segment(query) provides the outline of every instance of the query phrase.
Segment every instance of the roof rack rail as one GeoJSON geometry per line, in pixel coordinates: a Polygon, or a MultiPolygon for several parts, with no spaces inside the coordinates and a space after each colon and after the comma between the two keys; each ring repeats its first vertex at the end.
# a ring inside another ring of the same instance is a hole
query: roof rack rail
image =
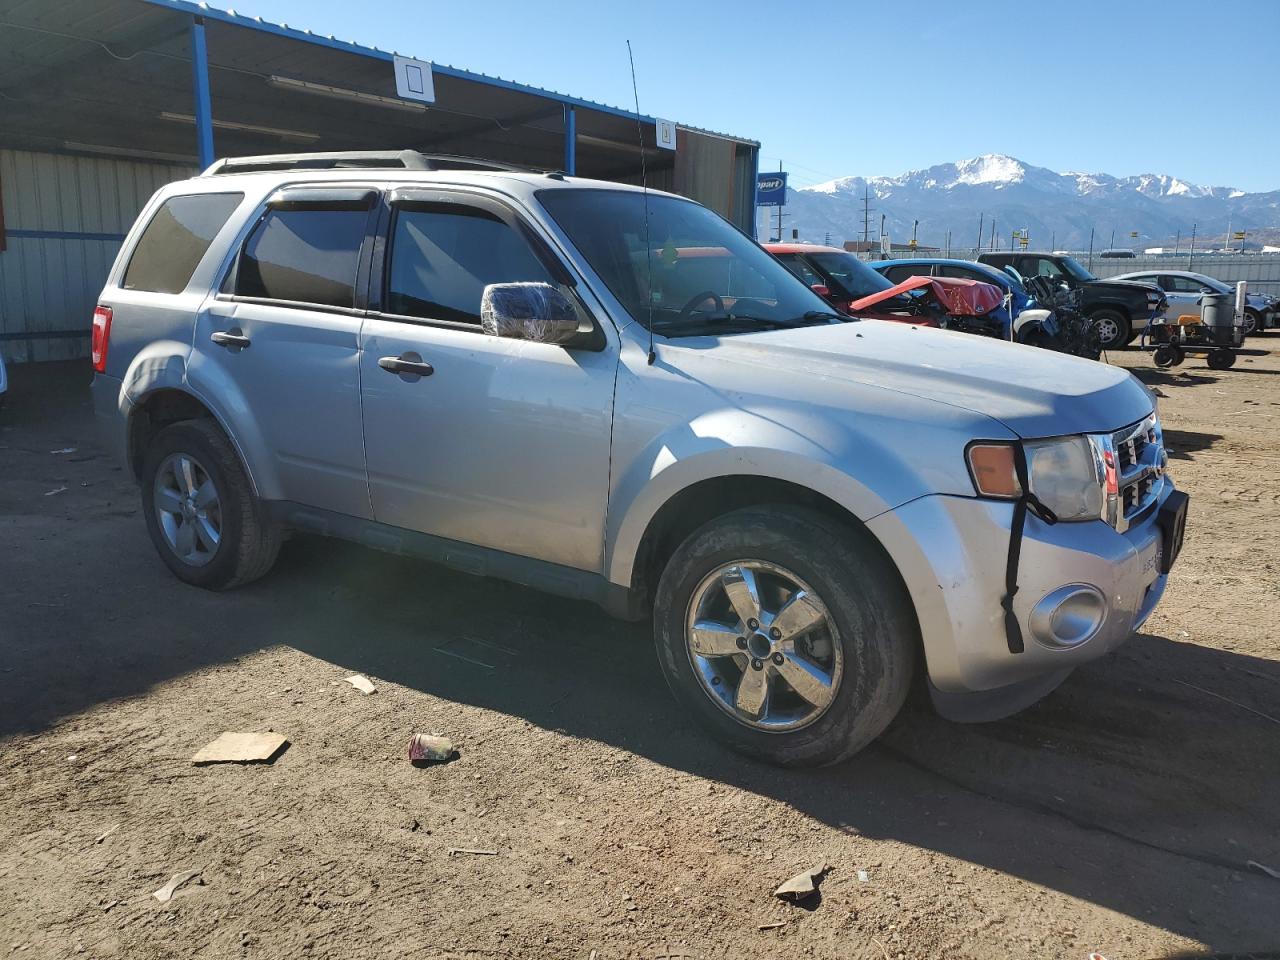
{"type": "Polygon", "coordinates": [[[530,172],[536,168],[460,156],[441,154],[428,154],[412,150],[394,151],[353,151],[277,154],[225,158],[216,160],[200,176],[295,170],[368,169],[442,170],[468,170],[530,172]]]}

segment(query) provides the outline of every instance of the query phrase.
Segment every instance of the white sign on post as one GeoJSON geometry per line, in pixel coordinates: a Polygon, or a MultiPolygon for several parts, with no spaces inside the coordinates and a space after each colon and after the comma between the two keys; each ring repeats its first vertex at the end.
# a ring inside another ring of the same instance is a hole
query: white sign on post
{"type": "Polygon", "coordinates": [[[672,121],[660,119],[655,119],[656,134],[655,132],[657,146],[661,148],[672,150],[676,150],[676,124],[672,121]]]}
{"type": "Polygon", "coordinates": [[[396,56],[394,60],[394,66],[397,94],[401,98],[429,103],[435,103],[435,97],[431,62],[422,61],[396,56]]]}

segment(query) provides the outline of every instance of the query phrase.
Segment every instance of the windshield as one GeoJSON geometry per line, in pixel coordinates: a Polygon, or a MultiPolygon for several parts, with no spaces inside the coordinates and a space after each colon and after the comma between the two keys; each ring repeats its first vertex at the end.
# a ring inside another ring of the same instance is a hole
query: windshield
{"type": "Polygon", "coordinates": [[[672,196],[649,194],[646,226],[644,193],[617,190],[559,189],[538,192],[540,202],[635,321],[647,327],[651,315],[655,333],[668,337],[731,334],[839,321],[828,305],[779,262],[709,209],[672,196]]]}
{"type": "Polygon", "coordinates": [[[830,281],[834,281],[851,300],[856,300],[893,287],[891,282],[850,253],[828,252],[806,254],[830,281]]]}
{"type": "Polygon", "coordinates": [[[1075,279],[1086,282],[1098,279],[1092,274],[1088,270],[1072,257],[1064,257],[1062,260],[1062,265],[1066,272],[1072,275],[1075,279]]]}

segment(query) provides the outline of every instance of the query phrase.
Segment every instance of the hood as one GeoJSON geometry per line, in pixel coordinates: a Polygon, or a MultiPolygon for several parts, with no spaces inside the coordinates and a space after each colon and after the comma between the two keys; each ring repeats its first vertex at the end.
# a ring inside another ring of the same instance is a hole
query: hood
{"type": "Polygon", "coordinates": [[[1094,288],[1104,288],[1119,289],[1125,291],[1141,290],[1145,293],[1153,291],[1163,296],[1163,292],[1156,284],[1140,281],[1111,280],[1097,279],[1092,281],[1088,281],[1087,285],[1094,288]]]}
{"type": "Polygon", "coordinates": [[[761,382],[768,382],[773,371],[784,368],[811,385],[827,380],[874,386],[958,407],[997,420],[1024,439],[1114,430],[1142,419],[1153,410],[1153,400],[1147,388],[1124,369],[1051,351],[973,335],[875,320],[722,337],[716,352],[725,361],[759,367],[761,382]]]}
{"type": "Polygon", "coordinates": [[[926,276],[914,276],[896,285],[854,301],[849,306],[849,310],[855,314],[885,300],[904,294],[914,289],[927,287],[934,300],[949,314],[955,316],[983,316],[1001,305],[1003,296],[999,288],[992,284],[961,278],[938,278],[926,276]]]}

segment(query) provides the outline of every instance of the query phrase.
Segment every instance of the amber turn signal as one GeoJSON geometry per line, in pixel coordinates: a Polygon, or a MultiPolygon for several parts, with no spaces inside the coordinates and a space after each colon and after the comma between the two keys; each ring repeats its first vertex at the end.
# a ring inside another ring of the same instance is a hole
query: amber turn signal
{"type": "Polygon", "coordinates": [[[1013,445],[1005,443],[976,443],[968,446],[967,457],[970,472],[976,491],[982,496],[1009,499],[1017,498],[1022,492],[1015,470],[1013,445]]]}

